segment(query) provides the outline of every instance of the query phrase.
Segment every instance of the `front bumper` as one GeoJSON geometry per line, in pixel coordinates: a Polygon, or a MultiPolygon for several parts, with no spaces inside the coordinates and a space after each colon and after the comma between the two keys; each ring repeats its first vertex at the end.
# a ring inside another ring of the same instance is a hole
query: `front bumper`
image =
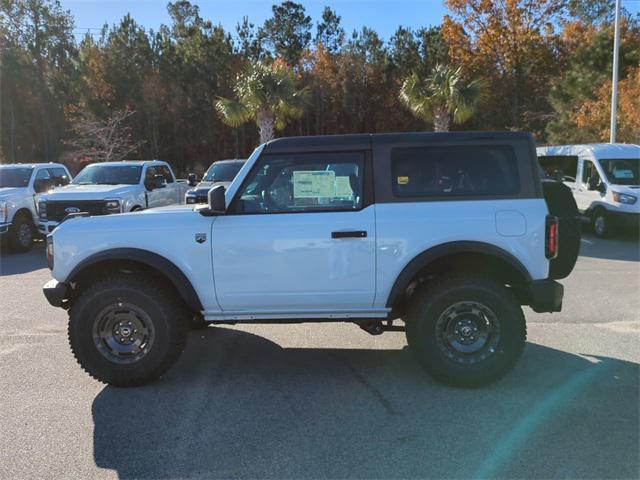
{"type": "Polygon", "coordinates": [[[4,236],[4,235],[8,234],[11,224],[9,223],[0,223],[0,237],[4,236]]]}
{"type": "Polygon", "coordinates": [[[40,221],[37,227],[39,232],[43,234],[44,235],[46,235],[52,232],[59,224],[59,222],[49,221],[40,221]]]}
{"type": "Polygon", "coordinates": [[[527,303],[536,313],[553,312],[559,312],[562,308],[564,289],[563,285],[556,281],[551,279],[531,281],[528,285],[527,303]]]}
{"type": "Polygon", "coordinates": [[[43,292],[48,301],[52,306],[57,307],[64,307],[67,300],[69,299],[71,291],[70,286],[62,282],[52,279],[43,286],[43,292]]]}
{"type": "Polygon", "coordinates": [[[607,213],[609,218],[614,226],[625,228],[633,228],[637,229],[640,228],[640,213],[628,212],[610,211],[610,209],[607,213]]]}

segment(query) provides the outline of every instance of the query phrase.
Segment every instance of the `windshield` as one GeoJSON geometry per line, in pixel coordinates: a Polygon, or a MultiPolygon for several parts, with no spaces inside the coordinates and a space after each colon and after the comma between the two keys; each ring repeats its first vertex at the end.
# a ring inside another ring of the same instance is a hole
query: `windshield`
{"type": "Polygon", "coordinates": [[[203,178],[203,181],[210,182],[231,182],[235,177],[243,165],[241,162],[235,162],[231,163],[214,163],[208,170],[203,178]]]}
{"type": "Polygon", "coordinates": [[[86,167],[76,176],[72,183],[78,185],[100,184],[113,185],[123,184],[132,185],[139,183],[142,169],[142,166],[132,165],[106,165],[94,164],[86,167]]]}
{"type": "Polygon", "coordinates": [[[600,159],[599,161],[610,184],[619,185],[640,185],[639,170],[640,158],[627,158],[625,159],[600,159]]]}
{"type": "Polygon", "coordinates": [[[28,185],[34,168],[2,168],[0,171],[0,188],[8,187],[17,188],[29,186],[28,185]]]}

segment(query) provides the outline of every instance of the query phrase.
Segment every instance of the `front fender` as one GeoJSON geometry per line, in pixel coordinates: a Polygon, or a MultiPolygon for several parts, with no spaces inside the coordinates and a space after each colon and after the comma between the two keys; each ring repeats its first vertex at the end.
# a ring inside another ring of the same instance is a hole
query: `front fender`
{"type": "Polygon", "coordinates": [[[172,283],[184,301],[192,310],[199,311],[203,310],[202,304],[193,286],[187,277],[174,263],[158,254],[141,249],[133,248],[116,248],[108,250],[101,251],[86,258],[77,264],[70,273],[64,283],[71,284],[87,269],[99,263],[107,261],[115,261],[124,260],[139,263],[151,268],[157,271],[168,280],[172,283]]]}

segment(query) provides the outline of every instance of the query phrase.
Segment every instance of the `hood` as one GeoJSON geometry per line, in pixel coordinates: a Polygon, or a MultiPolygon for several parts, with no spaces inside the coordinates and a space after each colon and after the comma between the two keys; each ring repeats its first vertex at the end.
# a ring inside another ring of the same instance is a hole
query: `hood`
{"type": "Polygon", "coordinates": [[[225,187],[226,189],[230,184],[232,182],[200,182],[195,188],[194,186],[194,190],[198,191],[203,190],[207,190],[207,191],[216,186],[220,185],[225,187]]]}
{"type": "Polygon", "coordinates": [[[612,184],[611,183],[610,188],[619,193],[628,194],[633,195],[637,197],[640,193],[640,186],[636,185],[624,185],[612,184]]]}
{"type": "Polygon", "coordinates": [[[185,204],[176,204],[167,206],[151,208],[143,210],[138,212],[133,212],[129,215],[144,215],[155,214],[176,213],[190,211],[194,211],[194,205],[192,204],[189,205],[185,204]]]}
{"type": "Polygon", "coordinates": [[[66,186],[57,188],[39,197],[44,200],[88,200],[103,199],[109,197],[117,197],[137,188],[139,185],[78,185],[70,184],[66,186]]]}
{"type": "Polygon", "coordinates": [[[28,194],[28,189],[25,187],[3,187],[5,188],[0,188],[0,200],[16,195],[20,195],[21,196],[27,194],[28,194]]]}

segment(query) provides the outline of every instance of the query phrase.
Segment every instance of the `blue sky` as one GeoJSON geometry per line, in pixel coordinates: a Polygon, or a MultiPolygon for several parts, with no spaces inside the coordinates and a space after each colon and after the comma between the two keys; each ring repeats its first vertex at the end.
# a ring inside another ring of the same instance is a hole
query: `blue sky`
{"type": "MultiPolygon", "coordinates": [[[[447,11],[441,0],[296,0],[306,6],[307,14],[312,17],[314,24],[318,20],[325,5],[332,7],[342,18],[343,26],[349,34],[355,29],[359,30],[363,26],[371,27],[385,39],[389,39],[399,25],[414,27],[440,25],[443,16],[447,11]]],[[[75,18],[78,37],[89,28],[98,29],[105,23],[112,24],[118,22],[127,12],[131,13],[135,20],[147,28],[157,29],[162,23],[169,24],[169,19],[166,8],[168,0],[61,0],[62,6],[71,11],[75,18]]],[[[192,0],[192,3],[198,4],[203,17],[221,25],[235,35],[235,25],[246,15],[254,25],[262,25],[265,19],[271,17],[271,6],[280,0],[192,0]]],[[[640,10],[640,0],[622,0],[623,8],[636,15],[640,10]]]]}
{"type": "MultiPolygon", "coordinates": [[[[305,5],[308,14],[316,24],[325,5],[332,7],[342,18],[342,24],[348,33],[365,25],[375,29],[383,38],[388,39],[399,25],[416,27],[440,24],[446,9],[440,0],[297,0],[305,5]]],[[[168,0],[61,0],[62,6],[73,13],[76,23],[76,32],[82,32],[89,28],[99,28],[106,22],[110,24],[117,22],[129,11],[136,21],[146,27],[156,30],[161,23],[170,23],[166,8],[168,0]]],[[[225,29],[235,34],[235,25],[246,15],[253,24],[260,25],[271,16],[271,5],[280,1],[264,0],[192,0],[192,3],[199,5],[202,17],[221,24],[225,29]]]]}

